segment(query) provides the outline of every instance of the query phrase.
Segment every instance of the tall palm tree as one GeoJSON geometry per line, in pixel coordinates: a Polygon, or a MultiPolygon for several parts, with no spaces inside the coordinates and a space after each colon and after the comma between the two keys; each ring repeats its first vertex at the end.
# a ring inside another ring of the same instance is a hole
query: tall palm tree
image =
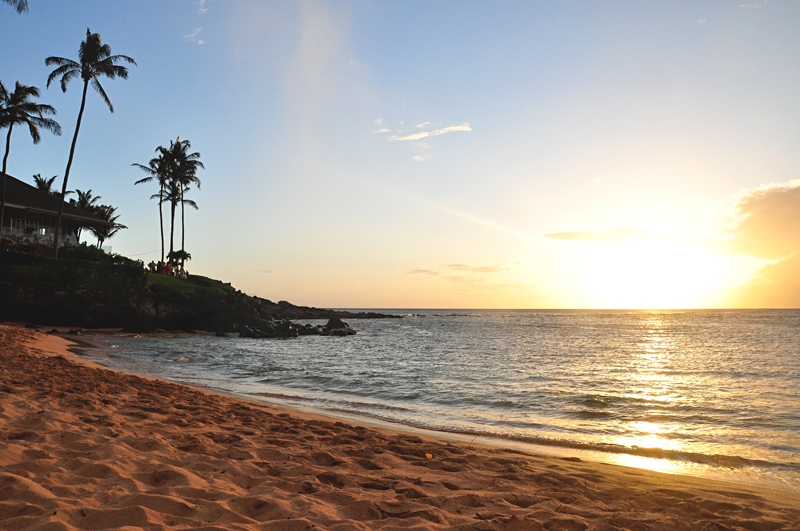
{"type": "Polygon", "coordinates": [[[178,203],[180,202],[182,191],[179,181],[173,178],[166,183],[163,191],[158,194],[154,194],[151,198],[155,198],[158,197],[160,202],[170,202],[170,244],[168,256],[169,257],[174,255],[174,225],[175,211],[178,203]]]}
{"type": "Polygon", "coordinates": [[[146,166],[138,163],[131,164],[139,168],[145,172],[148,176],[135,182],[136,185],[156,180],[159,182],[159,193],[151,197],[159,199],[158,203],[159,207],[159,216],[161,233],[161,262],[164,261],[165,246],[164,239],[163,212],[162,208],[166,185],[170,178],[172,173],[172,168],[170,151],[161,146],[155,149],[159,156],[150,160],[146,166]]]}
{"type": "Polygon", "coordinates": [[[194,208],[198,209],[196,202],[184,198],[186,192],[188,192],[190,184],[195,184],[199,190],[201,182],[196,175],[198,168],[205,168],[200,159],[200,152],[188,153],[191,145],[188,140],[181,141],[178,136],[175,143],[171,143],[171,149],[172,155],[175,165],[175,170],[174,179],[178,181],[180,188],[180,197],[177,199],[181,206],[181,250],[185,252],[185,205],[188,204],[194,208]]]}
{"type": "Polygon", "coordinates": [[[14,125],[27,125],[34,144],[38,144],[41,138],[39,128],[48,130],[57,135],[61,135],[61,126],[51,118],[46,118],[45,115],[55,115],[56,111],[52,106],[29,101],[33,97],[39,97],[38,87],[23,85],[17,80],[14,92],[8,92],[0,81],[0,128],[8,127],[5,150],[2,166],[2,185],[0,185],[0,225],[4,215],[7,161],[9,156],[11,135],[14,125]]]}
{"type": "Polygon", "coordinates": [[[27,0],[2,0],[6,3],[9,4],[16,9],[17,12],[21,14],[28,11],[28,5],[27,0]]]}
{"type": "MultiPolygon", "coordinates": [[[[121,61],[136,65],[133,59],[124,55],[111,55],[111,50],[109,44],[102,44],[100,35],[96,33],[92,34],[87,27],[86,41],[81,42],[78,53],[79,62],[70,59],[52,56],[45,59],[46,66],[58,66],[48,77],[47,88],[55,79],[60,77],[61,92],[66,92],[68,83],[78,75],[84,80],[82,99],[65,173],[62,189],[62,197],[66,194],[69,175],[73,159],[77,139],[85,106],[88,87],[90,82],[113,114],[113,105],[97,78],[103,76],[113,79],[117,77],[128,79],[128,68],[115,64],[121,61]]],[[[63,212],[63,200],[60,205],[56,223],[56,230],[54,244],[54,252],[57,259],[60,229],[63,212]]]]}
{"type": "MultiPolygon", "coordinates": [[[[95,204],[101,197],[92,195],[92,191],[91,189],[84,192],[78,189],[75,190],[75,191],[79,199],[71,199],[69,203],[89,213],[96,214],[101,207],[95,204]]],[[[78,241],[80,241],[80,236],[83,226],[78,226],[76,230],[76,236],[78,241]]]]}

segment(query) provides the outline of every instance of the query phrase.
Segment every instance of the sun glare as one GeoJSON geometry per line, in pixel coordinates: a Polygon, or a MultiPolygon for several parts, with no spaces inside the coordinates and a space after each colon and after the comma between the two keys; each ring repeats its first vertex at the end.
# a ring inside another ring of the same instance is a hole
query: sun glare
{"type": "Polygon", "coordinates": [[[703,248],[658,240],[646,240],[633,242],[600,244],[591,247],[585,264],[586,278],[599,307],[610,308],[649,309],[691,308],[702,304],[702,296],[719,287],[723,263],[721,258],[713,255],[703,248]]]}

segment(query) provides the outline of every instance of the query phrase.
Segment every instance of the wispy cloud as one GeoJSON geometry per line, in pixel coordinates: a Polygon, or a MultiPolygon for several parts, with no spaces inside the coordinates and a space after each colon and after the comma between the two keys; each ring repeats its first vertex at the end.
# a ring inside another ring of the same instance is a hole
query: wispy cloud
{"type": "Polygon", "coordinates": [[[474,266],[466,264],[448,264],[446,267],[459,271],[467,271],[475,273],[499,273],[508,271],[511,269],[505,264],[497,264],[485,266],[474,266]]]}
{"type": "Polygon", "coordinates": [[[422,132],[404,136],[393,136],[388,138],[389,141],[414,141],[429,137],[442,135],[453,132],[468,132],[473,130],[468,123],[465,122],[460,125],[454,125],[428,132],[422,132]]]}
{"type": "Polygon", "coordinates": [[[383,121],[383,118],[381,118],[374,120],[374,124],[379,126],[382,125],[383,121]]]}
{"type": "Polygon", "coordinates": [[[588,241],[610,243],[632,242],[650,240],[661,240],[693,245],[701,245],[707,247],[717,247],[726,244],[728,240],[716,240],[705,237],[691,237],[672,233],[654,232],[638,228],[621,228],[603,231],[583,231],[550,233],[542,236],[546,238],[568,241],[588,241]]]}
{"type": "Polygon", "coordinates": [[[413,126],[416,128],[423,128],[429,126],[431,122],[427,121],[429,122],[424,122],[420,124],[413,126]]]}
{"type": "Polygon", "coordinates": [[[415,275],[432,276],[436,276],[440,275],[440,272],[435,270],[422,268],[417,268],[406,272],[406,274],[415,275]]]}
{"type": "Polygon", "coordinates": [[[198,0],[197,2],[198,10],[198,14],[202,14],[208,11],[207,2],[207,0],[198,0]]]}
{"type": "Polygon", "coordinates": [[[426,160],[431,158],[431,156],[429,155],[424,156],[416,155],[412,157],[412,159],[418,162],[422,162],[426,160]]]}
{"type": "Polygon", "coordinates": [[[256,269],[256,271],[261,273],[268,274],[281,274],[282,272],[283,271],[277,270],[272,270],[260,269],[256,269]]]}
{"type": "Polygon", "coordinates": [[[204,44],[204,41],[196,37],[203,29],[202,27],[196,29],[192,32],[189,34],[184,36],[184,40],[196,43],[200,45],[204,44]]]}
{"type": "Polygon", "coordinates": [[[745,8],[756,9],[767,5],[768,1],[769,0],[764,0],[760,2],[753,2],[742,4],[739,5],[740,8],[745,8]]]}
{"type": "Polygon", "coordinates": [[[387,133],[391,132],[391,129],[386,128],[382,128],[373,132],[376,133],[387,133]]]}

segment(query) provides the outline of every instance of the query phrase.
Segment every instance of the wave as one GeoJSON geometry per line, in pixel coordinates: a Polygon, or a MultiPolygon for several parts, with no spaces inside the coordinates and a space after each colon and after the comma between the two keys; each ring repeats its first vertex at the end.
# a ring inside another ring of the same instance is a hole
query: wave
{"type": "MultiPolygon", "coordinates": [[[[445,433],[513,441],[527,444],[571,449],[676,461],[734,469],[752,467],[789,471],[800,474],[800,462],[777,463],[771,461],[724,454],[706,454],[695,452],[648,447],[628,446],[610,443],[592,443],[532,435],[505,434],[473,429],[458,429],[442,426],[435,426],[428,423],[403,419],[385,415],[375,410],[392,411],[411,411],[407,408],[380,404],[338,400],[333,403],[321,399],[274,393],[253,393],[259,396],[284,400],[314,403],[315,408],[327,411],[354,414],[395,424],[445,433]]],[[[593,414],[603,412],[584,412],[593,414]]]]}

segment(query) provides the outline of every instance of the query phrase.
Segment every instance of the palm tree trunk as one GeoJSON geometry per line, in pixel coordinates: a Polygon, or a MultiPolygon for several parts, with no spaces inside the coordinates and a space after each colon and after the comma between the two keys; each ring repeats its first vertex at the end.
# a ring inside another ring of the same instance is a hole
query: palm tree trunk
{"type": "Polygon", "coordinates": [[[159,201],[159,213],[160,223],[161,245],[161,262],[164,263],[165,242],[164,238],[163,215],[163,201],[164,187],[162,183],[161,186],[159,201]]]}
{"type": "Polygon", "coordinates": [[[181,245],[182,256],[181,261],[181,266],[183,269],[184,263],[183,255],[185,257],[185,223],[184,219],[185,211],[185,206],[183,200],[183,192],[184,194],[183,187],[181,189],[181,222],[182,226],[181,245]]]}
{"type": "Polygon", "coordinates": [[[54,257],[57,258],[60,235],[60,231],[64,202],[66,196],[67,186],[70,169],[72,164],[78,135],[85,106],[86,97],[88,86],[88,80],[84,80],[84,85],[81,105],[77,121],[76,127],[64,176],[61,197],[60,196],[59,208],[56,222],[54,242],[54,257]]]}
{"type": "Polygon", "coordinates": [[[9,126],[9,130],[7,135],[5,152],[3,160],[2,169],[3,176],[2,177],[2,187],[0,191],[0,237],[2,237],[2,231],[4,215],[5,199],[6,177],[7,158],[8,158],[10,147],[10,141],[13,125],[13,121],[9,126]]]}
{"type": "Polygon", "coordinates": [[[170,262],[172,262],[174,256],[173,252],[174,248],[173,244],[174,238],[174,221],[176,204],[173,200],[171,203],[171,222],[170,245],[170,252],[169,256],[170,258],[170,262]]]}

